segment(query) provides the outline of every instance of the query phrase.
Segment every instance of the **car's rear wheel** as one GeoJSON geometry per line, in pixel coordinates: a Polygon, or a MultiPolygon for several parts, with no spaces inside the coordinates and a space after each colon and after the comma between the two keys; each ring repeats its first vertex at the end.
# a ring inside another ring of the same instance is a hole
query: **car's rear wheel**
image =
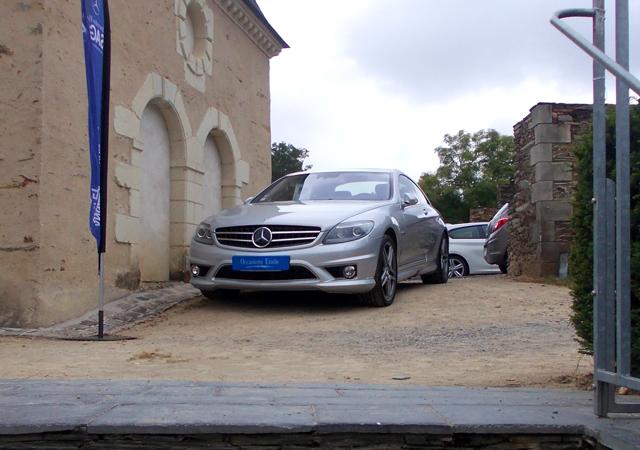
{"type": "Polygon", "coordinates": [[[509,259],[508,254],[506,254],[504,263],[500,264],[499,266],[501,273],[506,274],[508,273],[508,269],[509,259]]]}
{"type": "Polygon", "coordinates": [[[397,289],[397,263],[396,246],[394,241],[390,236],[385,235],[382,240],[378,259],[378,263],[375,278],[376,283],[374,288],[368,292],[359,296],[360,300],[367,305],[379,307],[385,307],[391,305],[394,301],[397,289]]]}
{"type": "Polygon", "coordinates": [[[424,284],[442,284],[447,283],[449,276],[449,248],[448,239],[446,234],[442,236],[438,256],[438,262],[437,269],[432,273],[420,275],[424,284]]]}
{"type": "Polygon", "coordinates": [[[449,260],[449,271],[448,278],[455,278],[467,276],[469,272],[468,264],[464,258],[458,255],[450,255],[449,260]]]}

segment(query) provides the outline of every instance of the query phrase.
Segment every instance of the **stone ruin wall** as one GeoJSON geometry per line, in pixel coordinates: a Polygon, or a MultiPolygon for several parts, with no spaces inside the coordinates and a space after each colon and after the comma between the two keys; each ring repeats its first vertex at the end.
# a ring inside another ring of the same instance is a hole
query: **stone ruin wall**
{"type": "Polygon", "coordinates": [[[498,210],[498,208],[492,207],[478,207],[474,208],[471,208],[469,214],[469,222],[489,222],[498,210]]]}
{"type": "Polygon", "coordinates": [[[571,241],[573,235],[570,224],[572,213],[572,197],[575,184],[574,159],[571,149],[572,142],[587,129],[591,121],[591,105],[540,103],[532,108],[529,115],[514,126],[515,158],[515,193],[511,207],[509,254],[510,258],[509,273],[515,276],[530,276],[534,277],[557,276],[565,269],[571,241]]]}

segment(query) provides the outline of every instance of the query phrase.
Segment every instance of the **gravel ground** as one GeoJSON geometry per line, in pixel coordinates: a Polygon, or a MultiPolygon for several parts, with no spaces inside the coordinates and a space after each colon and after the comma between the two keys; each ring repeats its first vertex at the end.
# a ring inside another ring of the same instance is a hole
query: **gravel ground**
{"type": "Polygon", "coordinates": [[[58,378],[181,379],[250,382],[341,382],[484,386],[574,386],[574,381],[584,379],[591,369],[591,359],[580,354],[568,319],[571,300],[567,287],[513,281],[500,274],[450,280],[449,284],[426,286],[415,282],[403,283],[395,302],[390,308],[369,308],[360,306],[349,297],[309,293],[281,294],[245,294],[236,299],[193,299],[125,332],[138,338],[132,341],[91,343],[28,338],[0,337],[0,378],[58,378]]]}

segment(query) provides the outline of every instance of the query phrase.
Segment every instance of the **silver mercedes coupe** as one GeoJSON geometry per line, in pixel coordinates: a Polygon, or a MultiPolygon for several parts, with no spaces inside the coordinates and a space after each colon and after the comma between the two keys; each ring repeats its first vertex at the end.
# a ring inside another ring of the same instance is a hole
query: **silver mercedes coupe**
{"type": "Polygon", "coordinates": [[[443,219],[416,183],[399,170],[358,170],[301,172],[288,175],[278,180],[241,206],[225,210],[204,220],[198,227],[192,240],[189,258],[192,284],[210,298],[217,289],[232,293],[242,290],[320,290],[325,292],[358,294],[364,303],[374,306],[387,306],[393,303],[399,282],[417,276],[425,283],[446,283],[448,279],[448,235],[443,219]]]}

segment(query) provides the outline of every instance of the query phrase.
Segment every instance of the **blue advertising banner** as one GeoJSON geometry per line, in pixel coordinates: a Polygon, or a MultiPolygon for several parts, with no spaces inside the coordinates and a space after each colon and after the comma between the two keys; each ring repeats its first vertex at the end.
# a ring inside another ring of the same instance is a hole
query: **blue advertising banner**
{"type": "Polygon", "coordinates": [[[89,227],[96,240],[98,252],[103,253],[105,249],[106,211],[106,198],[108,147],[110,48],[110,27],[107,0],[81,0],[82,16],[82,25],[85,61],[88,101],[88,129],[91,172],[90,181],[90,204],[89,227]]]}

